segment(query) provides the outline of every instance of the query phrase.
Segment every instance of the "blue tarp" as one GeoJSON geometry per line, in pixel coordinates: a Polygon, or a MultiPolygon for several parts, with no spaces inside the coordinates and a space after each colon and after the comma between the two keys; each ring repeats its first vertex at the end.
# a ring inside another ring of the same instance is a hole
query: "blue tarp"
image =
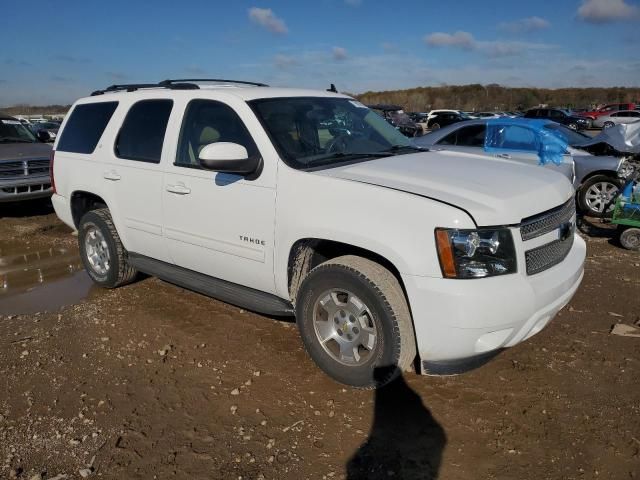
{"type": "Polygon", "coordinates": [[[488,152],[499,153],[507,151],[519,151],[537,154],[541,165],[550,163],[561,164],[563,160],[563,155],[567,152],[568,144],[567,140],[559,130],[544,128],[549,124],[548,120],[510,118],[488,119],[485,137],[484,150],[488,152]]]}

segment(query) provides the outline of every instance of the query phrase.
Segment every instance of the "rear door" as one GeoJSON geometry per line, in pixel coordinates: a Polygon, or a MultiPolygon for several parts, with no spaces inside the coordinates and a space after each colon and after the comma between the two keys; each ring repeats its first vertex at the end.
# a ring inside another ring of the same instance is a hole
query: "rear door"
{"type": "Polygon", "coordinates": [[[103,181],[112,191],[112,197],[116,200],[114,206],[124,232],[123,237],[126,247],[130,251],[168,262],[169,257],[162,235],[162,221],[161,194],[163,171],[161,161],[164,153],[163,146],[168,122],[173,109],[173,100],[167,98],[142,99],[132,103],[126,112],[111,147],[104,153],[110,157],[103,167],[102,173],[103,181]]]}
{"type": "MultiPolygon", "coordinates": [[[[543,140],[540,133],[533,129],[526,126],[514,125],[500,125],[498,134],[494,135],[490,147],[495,156],[507,159],[511,159],[523,161],[531,165],[540,165],[540,153],[543,140]]],[[[575,181],[575,168],[573,158],[568,154],[562,155],[562,163],[558,164],[552,163],[546,163],[544,167],[557,171],[563,175],[572,183],[575,181]]]]}

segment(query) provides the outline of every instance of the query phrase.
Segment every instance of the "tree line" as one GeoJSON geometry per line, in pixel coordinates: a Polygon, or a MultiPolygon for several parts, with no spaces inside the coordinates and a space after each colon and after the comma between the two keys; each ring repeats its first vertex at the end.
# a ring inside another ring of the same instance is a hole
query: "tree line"
{"type": "Polygon", "coordinates": [[[527,87],[509,87],[496,84],[470,84],[468,85],[449,85],[429,87],[419,87],[401,90],[373,92],[369,91],[355,96],[364,104],[394,104],[402,106],[406,111],[424,112],[433,109],[447,108],[468,111],[492,111],[499,110],[506,111],[523,110],[542,105],[569,108],[591,108],[608,103],[638,103],[640,99],[640,87],[570,88],[551,89],[527,87]]]}

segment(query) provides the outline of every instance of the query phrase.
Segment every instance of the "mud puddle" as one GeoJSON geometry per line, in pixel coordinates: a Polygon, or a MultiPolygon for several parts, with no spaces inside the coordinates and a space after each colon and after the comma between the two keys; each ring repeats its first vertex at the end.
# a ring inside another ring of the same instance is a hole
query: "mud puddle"
{"type": "Polygon", "coordinates": [[[54,311],[66,306],[78,303],[89,296],[93,288],[93,283],[83,268],[77,250],[64,248],[53,248],[33,250],[27,250],[16,244],[2,244],[0,248],[0,314],[6,315],[19,314],[28,314],[45,311],[54,311]]]}

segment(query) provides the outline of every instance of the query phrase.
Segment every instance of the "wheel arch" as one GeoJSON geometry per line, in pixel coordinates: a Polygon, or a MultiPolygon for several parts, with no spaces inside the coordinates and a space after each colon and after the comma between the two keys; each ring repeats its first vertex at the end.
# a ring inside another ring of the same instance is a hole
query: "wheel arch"
{"type": "Polygon", "coordinates": [[[71,212],[74,225],[77,229],[79,226],[80,221],[83,215],[92,210],[103,208],[109,208],[107,202],[99,195],[83,190],[76,190],[71,194],[70,199],[71,212]]]}
{"type": "Polygon", "coordinates": [[[294,301],[301,283],[308,272],[318,265],[328,260],[346,255],[354,255],[369,259],[381,265],[391,272],[398,281],[406,297],[406,291],[400,271],[394,263],[383,255],[374,251],[348,243],[332,240],[311,237],[300,239],[294,242],[289,251],[287,266],[287,285],[290,298],[294,301]]]}
{"type": "Polygon", "coordinates": [[[597,170],[591,171],[584,175],[580,182],[579,190],[587,181],[596,176],[602,175],[614,178],[612,179],[617,179],[617,171],[613,170],[605,169],[601,169],[597,170]]]}

